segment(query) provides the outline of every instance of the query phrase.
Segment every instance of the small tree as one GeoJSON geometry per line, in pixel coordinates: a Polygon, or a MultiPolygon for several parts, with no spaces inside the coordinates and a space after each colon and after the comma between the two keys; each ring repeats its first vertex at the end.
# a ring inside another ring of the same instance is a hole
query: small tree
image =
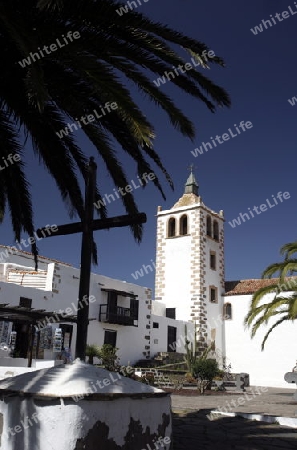
{"type": "Polygon", "coordinates": [[[195,378],[197,378],[197,383],[201,394],[203,394],[207,386],[212,384],[213,378],[220,374],[220,370],[218,364],[218,362],[214,359],[203,359],[201,356],[196,362],[193,368],[195,378]]]}
{"type": "Polygon", "coordinates": [[[109,344],[104,344],[101,348],[99,358],[100,358],[105,369],[109,370],[110,371],[116,371],[119,367],[119,359],[117,355],[116,354],[118,350],[118,348],[116,348],[109,344]]]}

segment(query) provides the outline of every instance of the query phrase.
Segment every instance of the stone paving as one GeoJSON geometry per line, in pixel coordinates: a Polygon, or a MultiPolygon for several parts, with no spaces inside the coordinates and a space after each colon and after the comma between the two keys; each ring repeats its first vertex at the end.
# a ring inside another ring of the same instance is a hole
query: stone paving
{"type": "Polygon", "coordinates": [[[252,420],[248,420],[238,417],[217,416],[209,420],[208,416],[212,410],[227,406],[228,412],[240,412],[297,418],[297,402],[292,397],[295,390],[268,388],[268,392],[263,392],[257,395],[252,388],[247,388],[248,393],[244,395],[229,392],[225,395],[219,395],[191,397],[172,395],[173,425],[173,450],[209,450],[213,449],[224,450],[230,449],[247,450],[258,450],[297,449],[297,429],[287,427],[276,424],[269,424],[252,420]],[[245,403],[242,399],[239,406],[238,401],[239,397],[245,398],[245,403]],[[234,407],[231,403],[232,399],[236,402],[234,407]],[[232,407],[228,408],[227,402],[232,407]]]}
{"type": "Polygon", "coordinates": [[[250,387],[246,389],[246,393],[242,393],[234,390],[228,389],[225,395],[208,395],[191,397],[172,395],[172,408],[184,408],[197,411],[202,408],[215,409],[219,407],[226,408],[226,412],[242,412],[264,414],[269,414],[277,416],[294,417],[297,410],[297,401],[293,401],[293,397],[294,389],[268,388],[262,388],[250,387]]]}

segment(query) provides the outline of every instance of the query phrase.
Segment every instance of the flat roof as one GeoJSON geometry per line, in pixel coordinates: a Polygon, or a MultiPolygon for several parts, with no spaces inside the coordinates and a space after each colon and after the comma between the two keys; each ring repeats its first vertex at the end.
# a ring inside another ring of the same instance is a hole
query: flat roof
{"type": "Polygon", "coordinates": [[[119,295],[127,297],[131,297],[135,298],[139,296],[138,295],[128,292],[117,290],[116,289],[102,288],[101,291],[108,292],[113,292],[118,294],[119,295]]]}

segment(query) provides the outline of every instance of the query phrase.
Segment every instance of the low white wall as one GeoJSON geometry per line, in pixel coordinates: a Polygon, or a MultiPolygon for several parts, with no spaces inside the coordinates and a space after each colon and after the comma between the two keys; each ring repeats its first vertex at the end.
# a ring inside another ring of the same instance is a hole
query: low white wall
{"type": "Polygon", "coordinates": [[[9,365],[3,366],[5,365],[0,365],[0,378],[1,380],[9,377],[13,377],[25,373],[35,371],[46,368],[55,366],[63,363],[62,361],[46,360],[42,360],[32,361],[32,367],[27,367],[28,361],[24,360],[26,364],[22,366],[15,361],[21,359],[19,358],[9,358],[9,365]],[[15,365],[10,364],[13,362],[15,362],[15,365]]]}
{"type": "Polygon", "coordinates": [[[126,447],[126,441],[128,437],[132,449],[138,450],[150,448],[155,448],[154,443],[159,437],[167,438],[166,444],[159,448],[169,450],[172,432],[171,417],[171,402],[170,397],[160,397],[137,399],[126,398],[104,401],[92,401],[82,400],[77,403],[66,399],[60,402],[42,401],[35,401],[31,398],[23,399],[16,397],[0,401],[0,418],[3,414],[3,427],[0,448],[4,450],[53,450],[75,450],[81,448],[92,450],[104,449],[113,444],[119,448],[126,447]]]}
{"type": "MultiPolygon", "coordinates": [[[[10,357],[6,356],[8,357],[1,357],[0,360],[0,366],[2,369],[3,365],[5,367],[9,366],[12,367],[20,367],[18,368],[24,367],[28,367],[28,359],[24,358],[14,358],[10,357]]],[[[32,363],[32,367],[35,367],[35,360],[33,360],[32,363]]]]}
{"type": "Polygon", "coordinates": [[[295,365],[297,357],[296,345],[297,339],[297,328],[296,324],[288,321],[280,325],[273,330],[266,342],[264,351],[261,351],[261,345],[263,338],[271,325],[273,324],[273,317],[270,325],[261,327],[253,339],[250,336],[250,329],[246,329],[243,322],[245,317],[248,312],[252,295],[243,295],[241,296],[229,296],[225,297],[225,303],[231,303],[232,307],[232,320],[225,320],[225,340],[227,361],[231,362],[232,368],[232,372],[245,372],[250,374],[250,384],[260,386],[279,387],[292,389],[293,386],[284,381],[284,376],[286,372],[291,371],[295,365]]]}

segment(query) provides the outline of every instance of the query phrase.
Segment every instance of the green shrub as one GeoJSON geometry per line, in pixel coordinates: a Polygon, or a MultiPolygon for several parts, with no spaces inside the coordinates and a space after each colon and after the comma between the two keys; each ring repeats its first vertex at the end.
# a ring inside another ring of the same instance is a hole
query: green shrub
{"type": "Polygon", "coordinates": [[[207,386],[211,385],[213,378],[217,376],[220,372],[218,364],[216,360],[212,359],[198,359],[195,363],[193,370],[194,375],[197,380],[198,386],[201,393],[205,393],[204,392],[207,386]]]}
{"type": "Polygon", "coordinates": [[[105,344],[101,347],[100,352],[100,356],[98,357],[102,360],[102,364],[105,368],[106,369],[110,371],[114,371],[118,370],[119,366],[119,359],[117,355],[118,348],[116,348],[109,344],[105,344]]]}
{"type": "Polygon", "coordinates": [[[146,384],[153,386],[155,381],[154,374],[152,373],[148,373],[148,372],[141,376],[141,377],[139,381],[146,384]]]}

